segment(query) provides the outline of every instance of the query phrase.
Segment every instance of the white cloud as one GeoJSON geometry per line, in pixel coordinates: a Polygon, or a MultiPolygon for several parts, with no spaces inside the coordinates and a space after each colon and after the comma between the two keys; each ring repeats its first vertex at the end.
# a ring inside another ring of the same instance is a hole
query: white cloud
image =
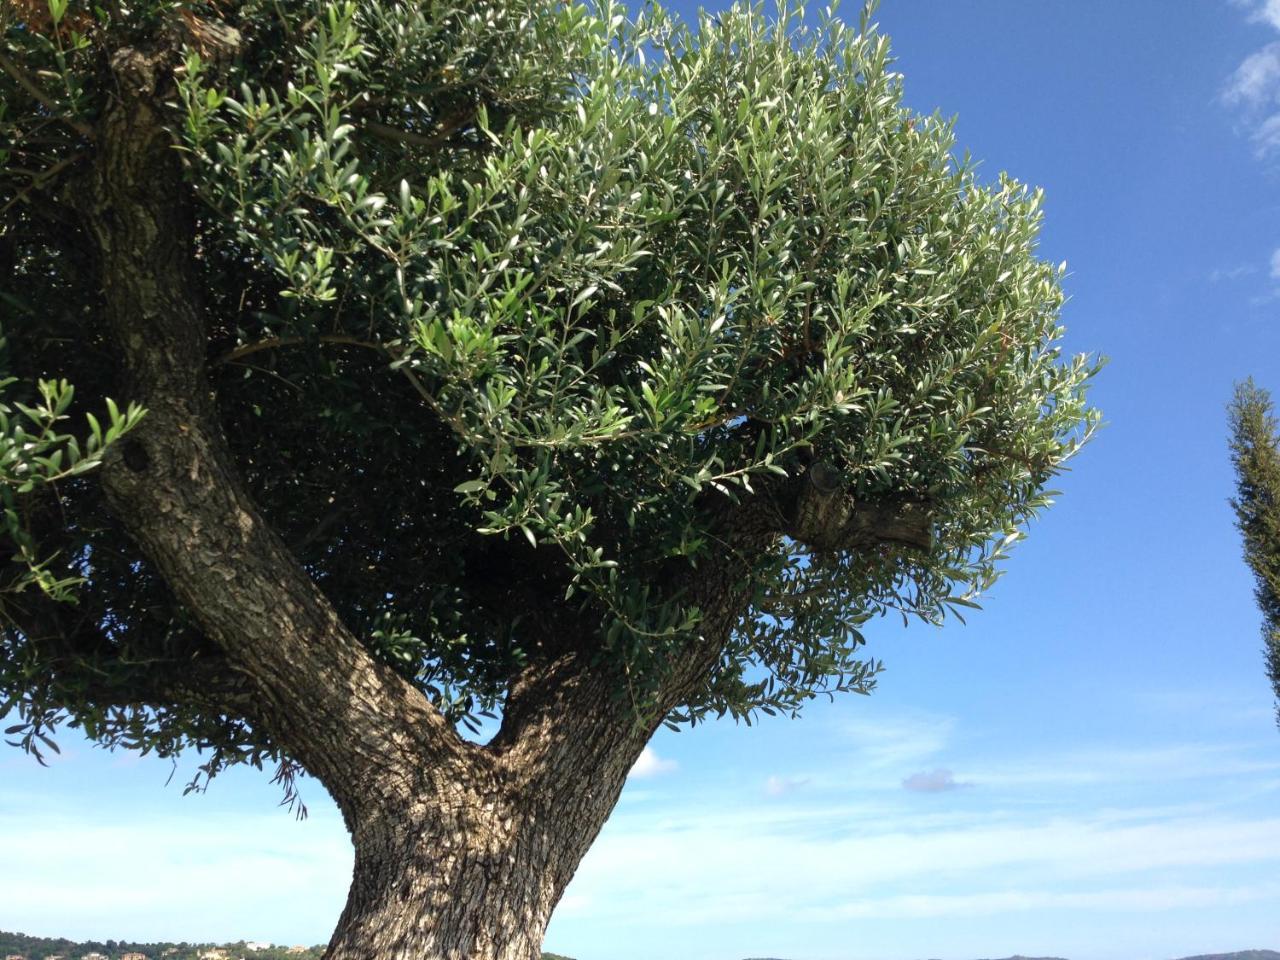
{"type": "Polygon", "coordinates": [[[557,907],[557,913],[564,915],[585,912],[590,906],[591,902],[589,897],[578,895],[570,895],[562,897],[557,907]]]}
{"type": "Polygon", "coordinates": [[[1277,248],[1272,254],[1270,261],[1270,274],[1273,279],[1280,279],[1280,248],[1277,248]]]}
{"type": "Polygon", "coordinates": [[[1251,132],[1250,136],[1255,146],[1255,151],[1259,157],[1266,157],[1280,150],[1280,113],[1276,113],[1267,117],[1258,123],[1251,132]]]}
{"type": "Polygon", "coordinates": [[[905,810],[896,823],[863,817],[855,810],[834,808],[780,811],[710,809],[694,803],[682,817],[612,819],[582,864],[569,892],[591,898],[593,914],[661,916],[666,924],[705,924],[822,914],[843,904],[888,904],[891,909],[961,913],[968,905],[961,900],[937,901],[927,907],[901,898],[905,893],[944,894],[953,889],[997,890],[985,910],[1028,909],[1036,903],[1001,904],[1005,889],[1048,890],[1053,897],[1069,896],[1073,890],[1120,886],[1134,909],[1166,909],[1193,895],[1163,888],[1177,872],[1194,874],[1206,887],[1194,896],[1199,903],[1234,894],[1215,893],[1213,869],[1238,886],[1245,870],[1272,872],[1280,867],[1280,818],[1230,816],[1199,811],[1141,819],[1092,814],[1065,816],[981,812],[932,821],[905,810]]]}
{"type": "MultiPolygon", "coordinates": [[[[1272,42],[1246,57],[1233,73],[1222,93],[1223,102],[1240,110],[1243,123],[1259,157],[1264,158],[1280,152],[1280,42],[1272,42]]],[[[1247,10],[1251,21],[1265,24],[1280,31],[1280,0],[1231,0],[1234,6],[1247,10]]]]}
{"type": "Polygon", "coordinates": [[[1232,282],[1256,272],[1256,266],[1241,264],[1231,267],[1215,268],[1209,275],[1210,283],[1232,282]]]}
{"type": "Polygon", "coordinates": [[[935,793],[944,792],[971,785],[956,780],[952,770],[939,768],[932,771],[916,773],[902,780],[902,786],[910,792],[935,793]]]}
{"type": "Polygon", "coordinates": [[[214,813],[192,801],[187,814],[144,814],[115,818],[97,811],[91,794],[67,802],[45,799],[42,807],[21,802],[22,816],[0,816],[0,846],[7,869],[0,870],[0,897],[7,926],[49,936],[220,941],[240,936],[278,942],[313,943],[326,940],[342,907],[351,874],[352,851],[340,818],[324,804],[301,824],[280,810],[255,815],[214,813]]]}
{"type": "MultiPolygon", "coordinates": [[[[1019,759],[963,757],[964,767],[934,769],[918,759],[973,746],[973,737],[955,737],[947,720],[922,713],[864,725],[828,739],[832,763],[805,789],[804,802],[777,803],[729,792],[700,793],[682,807],[620,809],[609,822],[570,887],[571,894],[590,897],[590,923],[626,923],[629,916],[662,917],[666,927],[779,923],[797,918],[846,923],[854,919],[1127,909],[1133,914],[1274,900],[1280,889],[1271,878],[1280,867],[1280,819],[1275,816],[1280,761],[1249,743],[1205,743],[1136,748],[1102,745],[1019,759]],[[971,783],[984,789],[981,807],[908,800],[901,793],[904,775],[918,790],[971,783]],[[1203,796],[1204,788],[1230,778],[1232,805],[1203,796]],[[872,760],[881,765],[878,775],[868,775],[872,760]]],[[[784,774],[767,779],[764,794],[777,797],[793,787],[784,774]]]]}
{"type": "Polygon", "coordinates": [[[1232,0],[1233,5],[1250,11],[1250,21],[1265,23],[1280,31],[1280,0],[1232,0]]]}
{"type": "Polygon", "coordinates": [[[646,746],[632,767],[628,778],[641,779],[653,777],[672,772],[678,769],[678,762],[674,760],[661,758],[650,747],[646,746]]]}
{"type": "Polygon", "coordinates": [[[846,732],[858,752],[852,760],[860,770],[892,770],[897,771],[917,765],[935,756],[946,748],[952,739],[955,723],[954,718],[924,714],[890,717],[861,723],[846,732]]]}
{"type": "Polygon", "coordinates": [[[1241,887],[1187,886],[1167,886],[1075,892],[1023,890],[945,895],[901,895],[859,901],[835,906],[834,911],[841,917],[910,919],[951,917],[958,918],[1046,909],[1097,910],[1130,913],[1188,909],[1270,900],[1280,896],[1280,884],[1260,884],[1241,887]]]}
{"type": "Polygon", "coordinates": [[[1249,107],[1260,107],[1272,102],[1280,91],[1280,42],[1274,42],[1247,57],[1234,72],[1223,95],[1227,103],[1243,105],[1249,107]]]}
{"type": "Polygon", "coordinates": [[[1028,762],[1013,760],[980,765],[968,772],[968,779],[984,787],[1037,787],[1155,782],[1172,784],[1181,782],[1257,775],[1280,771],[1280,761],[1257,757],[1249,745],[1220,742],[1133,749],[1118,747],[1097,747],[1070,751],[1028,762]]]}
{"type": "Polygon", "coordinates": [[[784,778],[772,774],[765,782],[765,793],[772,797],[779,797],[793,792],[805,786],[810,782],[809,778],[784,778]]]}

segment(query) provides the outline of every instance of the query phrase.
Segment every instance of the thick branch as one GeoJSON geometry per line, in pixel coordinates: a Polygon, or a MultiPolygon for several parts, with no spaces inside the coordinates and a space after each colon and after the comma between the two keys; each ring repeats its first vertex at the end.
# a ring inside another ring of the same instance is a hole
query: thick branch
{"type": "Polygon", "coordinates": [[[166,72],[172,65],[169,52],[125,48],[110,58],[120,96],[102,116],[93,180],[83,214],[97,248],[107,321],[119,345],[131,396],[148,408],[146,420],[106,461],[102,477],[111,504],[173,590],[235,669],[253,679],[272,738],[324,782],[348,815],[385,802],[370,785],[397,781],[406,770],[431,769],[428,779],[454,780],[468,772],[476,757],[424,695],[374,659],[340,621],[333,608],[267,524],[242,488],[220,430],[204,374],[205,334],[190,273],[192,257],[184,188],[161,111],[166,72]]]}
{"type": "Polygon", "coordinates": [[[798,477],[760,483],[755,495],[737,500],[708,500],[706,509],[715,512],[720,560],[691,570],[683,560],[674,560],[651,583],[657,593],[682,597],[682,602],[701,611],[697,636],[670,650],[663,659],[646,663],[634,681],[618,663],[612,671],[581,653],[598,648],[598,638],[586,637],[566,645],[571,652],[550,662],[533,662],[514,680],[504,711],[503,727],[491,746],[496,751],[552,772],[556,768],[558,751],[568,755],[595,750],[606,767],[615,751],[638,753],[663,717],[687,698],[712,672],[724,647],[750,608],[755,559],[771,549],[783,534],[816,550],[857,550],[888,543],[926,549],[931,541],[931,512],[927,503],[902,499],[857,504],[848,494],[838,469],[820,460],[798,477]]]}
{"type": "Polygon", "coordinates": [[[785,529],[787,535],[813,549],[822,551],[854,549],[879,542],[900,544],[927,550],[932,540],[932,520],[929,505],[921,500],[896,499],[867,503],[856,502],[846,493],[839,471],[829,463],[817,461],[801,477],[790,522],[785,529]]]}

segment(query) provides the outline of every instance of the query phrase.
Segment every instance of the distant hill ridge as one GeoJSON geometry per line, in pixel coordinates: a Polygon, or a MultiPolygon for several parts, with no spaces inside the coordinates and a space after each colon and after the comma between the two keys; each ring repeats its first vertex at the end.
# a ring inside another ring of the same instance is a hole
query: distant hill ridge
{"type": "MultiPolygon", "coordinates": [[[[114,940],[77,942],[64,938],[46,938],[0,931],[0,959],[13,954],[29,960],[43,960],[50,953],[59,954],[69,960],[78,960],[87,952],[94,952],[111,960],[119,960],[127,953],[142,954],[151,960],[196,960],[200,953],[219,948],[228,952],[228,960],[236,960],[243,955],[255,960],[318,960],[324,946],[286,948],[278,946],[255,949],[244,941],[233,941],[222,944],[166,943],[144,943],[114,940]]],[[[1269,950],[1248,950],[1233,952],[1182,957],[1177,960],[1280,960],[1280,952],[1269,950]]],[[[1060,958],[1015,955],[1000,960],[1064,960],[1060,958]]],[[[572,960],[568,956],[552,953],[542,953],[542,960],[572,960]]],[[[744,960],[780,960],[780,958],[756,957],[744,960]]]]}
{"type": "MultiPolygon", "coordinates": [[[[1178,958],[1178,960],[1280,960],[1280,952],[1269,950],[1249,950],[1227,953],[1199,955],[1190,957],[1178,958]]],[[[1016,955],[999,960],[1064,960],[1064,958],[1037,957],[1029,957],[1022,955],[1016,955]]],[[[780,960],[780,958],[745,958],[745,960],[780,960]]]]}

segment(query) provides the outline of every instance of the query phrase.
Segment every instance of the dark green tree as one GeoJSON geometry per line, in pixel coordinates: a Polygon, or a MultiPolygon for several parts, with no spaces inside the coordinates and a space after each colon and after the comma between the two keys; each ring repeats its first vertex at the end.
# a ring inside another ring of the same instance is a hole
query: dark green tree
{"type": "Polygon", "coordinates": [[[355,845],[354,884],[326,956],[332,959],[527,960],[536,956],[547,919],[656,726],[797,710],[814,695],[870,690],[879,665],[860,656],[864,623],[891,608],[935,622],[992,583],[1004,552],[1047,499],[1046,485],[1096,424],[1083,395],[1095,364],[1060,354],[1061,269],[1036,257],[1041,195],[1004,178],[989,186],[953,156],[950,124],[905,110],[885,39],[870,25],[739,7],[687,27],[660,12],[534,0],[188,0],[8,0],[0,6],[0,286],[7,377],[0,464],[8,555],[1,582],[0,699],[18,718],[10,736],[38,756],[64,724],[105,745],[164,754],[200,750],[205,777],[232,763],[273,764],[287,787],[300,768],[320,780],[341,809],[355,845]],[[484,744],[460,732],[486,714],[501,722],[484,744]]]}
{"type": "Polygon", "coordinates": [[[1237,496],[1232,502],[1243,541],[1245,559],[1255,578],[1255,597],[1263,618],[1262,629],[1266,669],[1277,698],[1277,723],[1280,724],[1280,435],[1270,392],[1256,385],[1251,378],[1237,385],[1229,410],[1232,462],[1237,476],[1237,496]]]}

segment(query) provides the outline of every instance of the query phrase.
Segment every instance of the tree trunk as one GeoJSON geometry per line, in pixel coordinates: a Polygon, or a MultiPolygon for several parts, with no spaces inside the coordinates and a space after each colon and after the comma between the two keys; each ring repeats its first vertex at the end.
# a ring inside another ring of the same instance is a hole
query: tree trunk
{"type": "MultiPolygon", "coordinates": [[[[153,48],[120,48],[110,55],[114,95],[94,127],[92,172],[78,202],[101,282],[105,320],[118,345],[129,398],[147,407],[146,419],[108,458],[101,475],[109,501],[131,535],[218,651],[237,696],[223,699],[212,684],[201,710],[243,717],[325,784],[344,815],[356,851],[350,896],[325,960],[536,960],[553,909],[616,802],[629,770],[661,719],[706,680],[751,597],[751,562],[789,523],[768,496],[725,518],[725,538],[737,560],[706,569],[690,584],[688,567],[673,561],[669,578],[702,613],[701,636],[646,667],[650,683],[638,689],[619,666],[585,653],[532,664],[511,682],[500,732],[486,747],[465,742],[424,694],[370,654],[266,521],[243,487],[219,425],[204,369],[207,340],[197,283],[186,187],[164,119],[178,49],[160,44],[153,48]]],[[[839,492],[834,477],[811,476],[816,509],[800,511],[802,530],[823,537],[825,525],[857,537],[894,517],[828,507],[839,492]]],[[[583,637],[567,648],[599,653],[599,638],[583,637]]],[[[889,530],[891,540],[909,540],[918,532],[911,526],[889,530]]]]}
{"type": "Polygon", "coordinates": [[[512,820],[498,815],[498,807],[474,809],[472,801],[465,801],[448,824],[435,817],[423,824],[407,810],[389,813],[384,822],[356,831],[354,875],[346,906],[329,945],[325,960],[408,960],[537,960],[549,916],[561,891],[531,859],[531,845],[512,820]]]}
{"type": "Polygon", "coordinates": [[[531,666],[512,688],[500,730],[464,778],[442,784],[427,771],[405,772],[399,797],[378,815],[349,818],[355,852],[354,876],[346,907],[324,960],[537,960],[551,913],[616,803],[631,768],[661,717],[640,718],[609,672],[591,668],[571,655],[553,663],[531,666]]]}
{"type": "Polygon", "coordinates": [[[511,796],[481,797],[458,785],[456,799],[424,808],[418,798],[406,797],[405,807],[354,830],[355,866],[348,901],[325,956],[329,960],[538,960],[548,919],[578,864],[617,799],[612,791],[600,791],[588,823],[525,797],[517,809],[511,796]]]}

